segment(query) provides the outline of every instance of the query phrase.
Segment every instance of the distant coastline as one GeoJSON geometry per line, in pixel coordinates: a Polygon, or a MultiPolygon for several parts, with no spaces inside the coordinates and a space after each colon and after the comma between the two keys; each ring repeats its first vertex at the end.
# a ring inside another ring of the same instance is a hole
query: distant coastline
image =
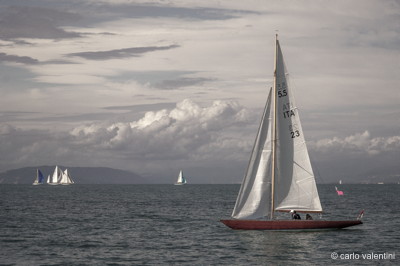
{"type": "MultiPolygon", "coordinates": [[[[71,167],[59,166],[63,168],[68,168],[74,177],[75,184],[150,184],[155,182],[149,178],[144,178],[136,173],[122,170],[105,167],[71,167]]],[[[44,176],[46,176],[54,171],[54,166],[39,166],[35,167],[26,167],[7,171],[0,174],[0,184],[32,184],[37,169],[41,170],[44,176]]]]}

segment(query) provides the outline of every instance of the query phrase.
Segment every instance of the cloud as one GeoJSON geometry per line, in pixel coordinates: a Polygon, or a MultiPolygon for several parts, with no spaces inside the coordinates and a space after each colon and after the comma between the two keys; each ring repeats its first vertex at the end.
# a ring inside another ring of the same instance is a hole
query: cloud
{"type": "Polygon", "coordinates": [[[76,64],[76,63],[64,60],[54,60],[44,61],[40,62],[40,61],[34,58],[27,56],[10,55],[5,53],[0,53],[0,63],[3,62],[7,62],[24,64],[29,65],[36,65],[38,64],[43,65],[50,64],[48,65],[67,64],[76,64]]]}
{"type": "Polygon", "coordinates": [[[139,118],[128,122],[98,122],[75,127],[69,131],[61,130],[56,131],[18,128],[8,124],[2,124],[0,128],[0,154],[4,155],[0,163],[0,167],[12,168],[18,165],[31,165],[63,163],[67,165],[86,166],[106,165],[112,167],[156,175],[163,172],[162,168],[169,168],[173,165],[182,163],[188,167],[208,167],[215,164],[217,170],[224,164],[229,166],[234,163],[236,167],[245,163],[253,142],[249,139],[248,128],[253,128],[254,121],[246,108],[233,101],[215,101],[210,105],[203,107],[193,101],[186,99],[176,104],[175,108],[149,111],[139,118]]]}
{"type": "Polygon", "coordinates": [[[120,58],[135,57],[137,57],[145,53],[156,51],[173,49],[176,48],[181,47],[178,45],[171,45],[167,46],[162,46],[158,47],[154,46],[144,47],[137,47],[121,49],[110,50],[108,51],[88,52],[84,52],[74,53],[68,54],[68,56],[76,56],[91,60],[104,60],[120,58]]]}
{"type": "Polygon", "coordinates": [[[149,3],[149,2],[141,4],[135,3],[119,3],[114,1],[99,3],[99,1],[95,1],[91,7],[96,9],[98,13],[110,19],[115,19],[115,17],[144,18],[176,18],[182,20],[225,20],[237,18],[245,14],[254,14],[258,12],[254,11],[221,8],[201,7],[188,7],[180,6],[168,3],[166,4],[158,2],[159,3],[149,3]]]}
{"type": "Polygon", "coordinates": [[[367,154],[372,156],[382,154],[380,153],[399,151],[400,149],[400,136],[380,137],[372,138],[368,130],[363,132],[346,137],[342,138],[335,137],[328,139],[324,139],[313,142],[310,142],[310,147],[314,149],[315,151],[325,153],[331,153],[333,152],[346,154],[345,153],[367,154]]]}
{"type": "Polygon", "coordinates": [[[166,102],[168,103],[147,104],[132,105],[126,106],[111,106],[103,107],[103,109],[110,110],[126,110],[139,112],[142,111],[149,111],[154,109],[155,107],[170,108],[174,107],[177,104],[170,102],[166,102]]]}
{"type": "Polygon", "coordinates": [[[0,62],[12,62],[26,64],[38,64],[39,62],[38,60],[27,56],[23,56],[9,55],[5,53],[0,53],[0,62]]]}
{"type": "Polygon", "coordinates": [[[193,78],[185,77],[187,78],[182,78],[170,80],[164,80],[154,85],[155,88],[167,90],[177,89],[185,87],[188,87],[196,85],[201,85],[205,83],[206,82],[212,81],[215,79],[205,78],[200,78],[202,77],[197,78],[193,78]]]}
{"type": "Polygon", "coordinates": [[[0,39],[7,40],[11,39],[24,38],[53,39],[73,38],[80,37],[80,34],[66,31],[60,27],[66,23],[71,23],[79,19],[81,17],[76,14],[59,10],[41,7],[17,6],[10,6],[8,7],[2,7],[0,14],[0,39]]]}
{"type": "MultiPolygon", "coordinates": [[[[210,143],[224,139],[229,139],[228,135],[225,137],[221,134],[230,128],[239,126],[240,124],[248,123],[247,111],[236,102],[224,101],[216,101],[210,106],[206,107],[202,107],[190,100],[186,99],[178,103],[174,109],[170,110],[164,109],[157,111],[150,111],[145,113],[143,117],[135,121],[123,123],[103,124],[94,124],[77,127],[71,130],[71,135],[75,137],[75,141],[83,145],[89,144],[94,145],[98,148],[116,150],[122,150],[137,158],[148,159],[150,158],[162,160],[169,159],[176,159],[193,156],[210,143]]],[[[223,145],[215,145],[215,147],[223,147],[223,145]]],[[[225,145],[235,143],[225,142],[225,145]]],[[[211,152],[209,156],[213,156],[211,152]]]]}
{"type": "Polygon", "coordinates": [[[0,127],[0,135],[10,135],[16,132],[16,131],[15,127],[12,126],[8,124],[1,124],[0,127]]]}
{"type": "Polygon", "coordinates": [[[317,140],[308,142],[309,151],[315,172],[322,182],[336,182],[341,178],[347,183],[359,182],[366,183],[370,182],[375,183],[379,181],[398,182],[390,178],[399,174],[400,169],[398,159],[400,156],[400,135],[381,137],[372,137],[368,130],[362,133],[358,133],[344,137],[335,137],[317,140]]]}

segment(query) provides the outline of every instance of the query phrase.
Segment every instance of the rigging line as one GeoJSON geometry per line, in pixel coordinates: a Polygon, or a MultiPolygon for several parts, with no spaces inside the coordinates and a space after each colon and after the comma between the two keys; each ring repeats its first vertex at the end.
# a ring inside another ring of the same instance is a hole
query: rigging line
{"type": "Polygon", "coordinates": [[[306,172],[312,177],[314,176],[313,173],[311,173],[306,169],[299,164],[295,161],[293,161],[293,163],[306,172]]]}
{"type": "Polygon", "coordinates": [[[322,182],[322,184],[327,184],[327,183],[322,176],[320,172],[318,166],[317,168],[316,160],[313,159],[311,155],[311,153],[309,153],[310,161],[313,161],[312,165],[311,163],[313,169],[314,167],[317,173],[317,175],[322,182]]]}

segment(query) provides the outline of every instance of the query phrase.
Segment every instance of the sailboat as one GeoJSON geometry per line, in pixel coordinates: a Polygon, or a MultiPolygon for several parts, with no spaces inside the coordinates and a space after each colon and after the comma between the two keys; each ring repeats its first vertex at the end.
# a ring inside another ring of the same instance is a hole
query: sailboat
{"type": "MultiPolygon", "coordinates": [[[[335,188],[335,189],[338,196],[343,196],[344,194],[344,192],[338,189],[336,185],[335,188]]],[[[342,184],[342,180],[339,180],[339,184],[341,185],[342,184]]]]}
{"type": "Polygon", "coordinates": [[[44,181],[44,177],[42,173],[38,168],[36,172],[36,177],[32,185],[39,185],[43,184],[44,181]]]}
{"type": "Polygon", "coordinates": [[[63,173],[61,169],[57,166],[56,166],[52,176],[48,176],[47,183],[47,184],[52,185],[58,185],[60,180],[61,180],[63,173]]]}
{"type": "Polygon", "coordinates": [[[187,180],[186,179],[183,175],[183,174],[182,170],[181,170],[178,177],[177,182],[176,181],[175,185],[182,185],[187,184],[187,180]]]}
{"type": "Polygon", "coordinates": [[[63,172],[62,169],[60,167],[56,166],[52,176],[49,175],[47,179],[47,183],[50,185],[67,185],[74,184],[74,182],[71,176],[68,171],[68,169],[65,169],[63,172]]]}
{"type": "Polygon", "coordinates": [[[74,184],[74,182],[68,171],[68,169],[65,169],[59,182],[59,184],[63,185],[67,185],[74,184]]]}
{"type": "Polygon", "coordinates": [[[338,190],[338,189],[335,185],[335,189],[338,195],[339,196],[343,196],[344,194],[344,192],[340,190],[338,190]]]}
{"type": "Polygon", "coordinates": [[[342,228],[362,224],[361,220],[332,221],[320,220],[277,220],[275,212],[322,213],[322,208],[304,136],[299,117],[299,113],[294,101],[294,96],[287,81],[287,71],[284,63],[282,51],[276,34],[275,45],[274,84],[270,90],[250,159],[232,214],[233,219],[221,220],[224,224],[233,229],[256,230],[313,230],[342,228]]]}

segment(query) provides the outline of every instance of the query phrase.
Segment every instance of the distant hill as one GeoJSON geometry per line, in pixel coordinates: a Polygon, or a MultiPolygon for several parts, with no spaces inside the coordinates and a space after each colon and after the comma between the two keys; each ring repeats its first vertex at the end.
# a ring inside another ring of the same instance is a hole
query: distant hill
{"type": "MultiPolygon", "coordinates": [[[[63,170],[67,168],[73,179],[76,184],[149,184],[153,182],[147,178],[144,178],[139,175],[132,172],[116,169],[104,167],[69,167],[59,166],[63,170]]],[[[36,175],[36,169],[40,169],[46,180],[48,175],[52,175],[52,174],[56,166],[39,166],[37,167],[28,167],[11,170],[1,173],[0,174],[0,184],[32,184],[36,175]]]]}

